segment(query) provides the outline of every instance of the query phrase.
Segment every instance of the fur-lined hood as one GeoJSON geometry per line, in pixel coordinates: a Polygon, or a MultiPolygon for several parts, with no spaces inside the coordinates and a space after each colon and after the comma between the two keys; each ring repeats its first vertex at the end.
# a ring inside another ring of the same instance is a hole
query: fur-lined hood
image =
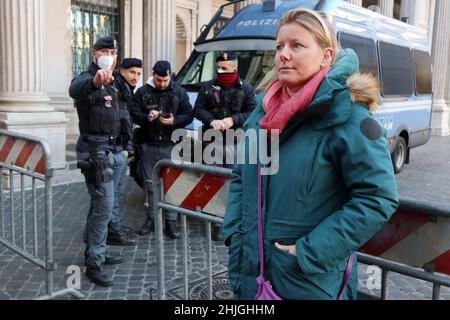
{"type": "Polygon", "coordinates": [[[380,92],[380,85],[376,78],[369,73],[359,73],[359,59],[355,52],[351,49],[343,49],[338,52],[335,62],[327,75],[317,90],[314,100],[322,101],[328,99],[332,99],[333,94],[338,92],[344,89],[348,89],[351,99],[353,103],[360,103],[366,105],[371,112],[377,108],[379,102],[380,92]]]}
{"type": "MultiPolygon", "coordinates": [[[[364,74],[359,72],[359,62],[358,57],[352,49],[345,49],[338,52],[335,62],[329,72],[320,85],[310,106],[311,109],[317,106],[331,105],[331,109],[321,111],[325,113],[315,126],[319,129],[337,125],[346,121],[350,117],[353,108],[353,104],[362,104],[371,112],[375,110],[378,104],[380,92],[380,86],[377,80],[371,74],[364,74]]],[[[319,107],[316,112],[321,112],[319,107]]]]}
{"type": "Polygon", "coordinates": [[[347,84],[352,102],[359,103],[367,105],[370,112],[375,111],[379,104],[380,90],[380,85],[378,81],[372,74],[368,73],[363,73],[357,72],[348,78],[347,84]]]}

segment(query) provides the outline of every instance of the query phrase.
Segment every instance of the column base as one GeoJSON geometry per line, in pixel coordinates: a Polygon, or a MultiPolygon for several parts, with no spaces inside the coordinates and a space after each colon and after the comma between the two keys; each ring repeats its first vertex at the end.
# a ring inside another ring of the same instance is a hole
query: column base
{"type": "Polygon", "coordinates": [[[12,95],[3,93],[0,99],[0,112],[48,112],[55,111],[49,105],[50,99],[45,95],[25,96],[18,94],[12,95]]]}
{"type": "Polygon", "coordinates": [[[34,113],[4,112],[0,112],[0,127],[7,130],[28,134],[33,136],[37,136],[44,139],[48,142],[50,149],[52,168],[57,169],[64,169],[66,166],[66,129],[67,121],[63,112],[38,112],[34,113]]]}
{"type": "Polygon", "coordinates": [[[433,101],[432,112],[432,122],[431,120],[432,135],[439,136],[445,136],[450,135],[450,109],[444,100],[433,101]]]}

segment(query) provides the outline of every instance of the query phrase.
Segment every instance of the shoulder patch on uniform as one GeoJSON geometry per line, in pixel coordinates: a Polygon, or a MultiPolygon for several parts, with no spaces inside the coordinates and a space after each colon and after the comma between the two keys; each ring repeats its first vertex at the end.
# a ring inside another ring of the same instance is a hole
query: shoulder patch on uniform
{"type": "Polygon", "coordinates": [[[371,118],[365,118],[365,119],[361,121],[360,128],[361,131],[368,139],[373,140],[379,139],[382,135],[382,129],[380,125],[375,119],[371,118]]]}

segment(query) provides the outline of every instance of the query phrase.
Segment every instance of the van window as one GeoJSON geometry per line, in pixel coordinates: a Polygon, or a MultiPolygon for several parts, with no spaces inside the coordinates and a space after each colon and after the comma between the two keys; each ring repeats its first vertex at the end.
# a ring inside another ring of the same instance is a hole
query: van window
{"type": "Polygon", "coordinates": [[[430,54],[424,51],[414,50],[415,78],[416,92],[418,95],[427,94],[432,94],[432,74],[431,59],[430,54]]]}
{"type": "Polygon", "coordinates": [[[413,66],[411,50],[408,48],[384,42],[379,42],[380,64],[382,91],[383,96],[390,95],[410,97],[414,92],[414,81],[413,66]]]}
{"type": "Polygon", "coordinates": [[[343,49],[350,48],[354,50],[358,56],[360,65],[360,71],[366,73],[370,73],[378,78],[376,48],[375,44],[373,40],[341,32],[338,34],[338,39],[343,49]]]}
{"type": "MultiPolygon", "coordinates": [[[[236,51],[238,55],[239,68],[239,76],[253,86],[257,87],[264,82],[273,80],[274,74],[274,63],[275,51],[259,50],[244,50],[242,51],[236,51]]],[[[216,57],[222,52],[199,52],[197,57],[192,65],[182,70],[177,80],[178,83],[187,89],[195,91],[199,91],[201,84],[216,78],[216,57]]]]}

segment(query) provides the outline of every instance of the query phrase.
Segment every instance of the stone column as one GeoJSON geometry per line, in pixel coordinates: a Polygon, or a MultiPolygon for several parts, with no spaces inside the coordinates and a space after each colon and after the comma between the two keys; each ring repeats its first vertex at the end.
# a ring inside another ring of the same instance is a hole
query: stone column
{"type": "Polygon", "coordinates": [[[362,6],[362,0],[345,0],[350,3],[358,6],[362,6]]]}
{"type": "MultiPolygon", "coordinates": [[[[66,120],[63,112],[55,112],[53,107],[49,104],[50,100],[47,91],[47,82],[45,62],[47,52],[51,50],[45,40],[45,18],[44,11],[45,0],[0,0],[0,126],[8,130],[25,133],[45,139],[49,144],[52,157],[52,164],[54,168],[65,168],[65,136],[66,120]]],[[[54,39],[48,39],[53,43],[59,41],[54,39]]],[[[59,43],[60,46],[65,44],[59,43]]]]}
{"type": "Polygon", "coordinates": [[[408,18],[408,23],[428,30],[430,26],[428,22],[432,19],[430,18],[432,12],[431,9],[434,1],[413,0],[402,0],[401,4],[400,17],[403,18],[408,18]]]}
{"type": "Polygon", "coordinates": [[[243,1],[239,3],[235,4],[235,12],[239,11],[241,9],[250,4],[259,3],[263,1],[259,0],[245,0],[247,1],[243,1]]]}
{"type": "Polygon", "coordinates": [[[123,8],[122,10],[123,14],[122,21],[123,25],[124,53],[124,57],[129,57],[142,58],[143,52],[143,33],[142,35],[143,18],[142,14],[143,10],[143,0],[124,0],[123,3],[123,8]]]}
{"type": "Polygon", "coordinates": [[[448,68],[450,44],[450,26],[449,22],[450,16],[450,1],[446,0],[437,0],[435,10],[435,18],[434,33],[432,50],[433,58],[433,92],[432,131],[434,135],[449,135],[450,133],[449,127],[450,109],[446,102],[447,93],[446,90],[447,85],[449,68],[448,68]]]}
{"type": "Polygon", "coordinates": [[[191,10],[191,39],[190,43],[191,47],[191,52],[193,48],[193,43],[197,40],[198,34],[197,22],[198,20],[199,11],[196,7],[196,9],[191,10]]]}
{"type": "Polygon", "coordinates": [[[450,52],[449,55],[449,59],[448,63],[449,67],[447,69],[446,87],[447,88],[446,91],[447,94],[446,99],[447,106],[450,108],[450,52]]]}
{"type": "MultiPolygon", "coordinates": [[[[121,49],[124,53],[123,57],[126,58],[132,57],[142,59],[143,57],[143,47],[144,43],[143,32],[143,0],[124,0],[122,3],[122,26],[121,28],[122,32],[123,46],[121,49]]],[[[146,79],[141,78],[137,85],[139,88],[146,79]]]]}
{"type": "Polygon", "coordinates": [[[148,0],[144,2],[144,52],[145,68],[144,73],[146,78],[151,74],[151,70],[154,64],[158,60],[168,60],[172,65],[174,70],[176,60],[175,56],[176,40],[176,19],[175,0],[148,0]]]}
{"type": "Polygon", "coordinates": [[[45,111],[52,111],[48,106],[49,99],[46,93],[46,86],[44,81],[43,66],[44,47],[43,36],[43,26],[44,20],[42,0],[31,1],[27,0],[2,0],[0,3],[0,32],[1,36],[0,53],[0,111],[4,112],[45,111]]]}
{"type": "Polygon", "coordinates": [[[384,15],[392,18],[393,17],[394,9],[394,0],[379,0],[380,12],[380,13],[384,15]]]}

